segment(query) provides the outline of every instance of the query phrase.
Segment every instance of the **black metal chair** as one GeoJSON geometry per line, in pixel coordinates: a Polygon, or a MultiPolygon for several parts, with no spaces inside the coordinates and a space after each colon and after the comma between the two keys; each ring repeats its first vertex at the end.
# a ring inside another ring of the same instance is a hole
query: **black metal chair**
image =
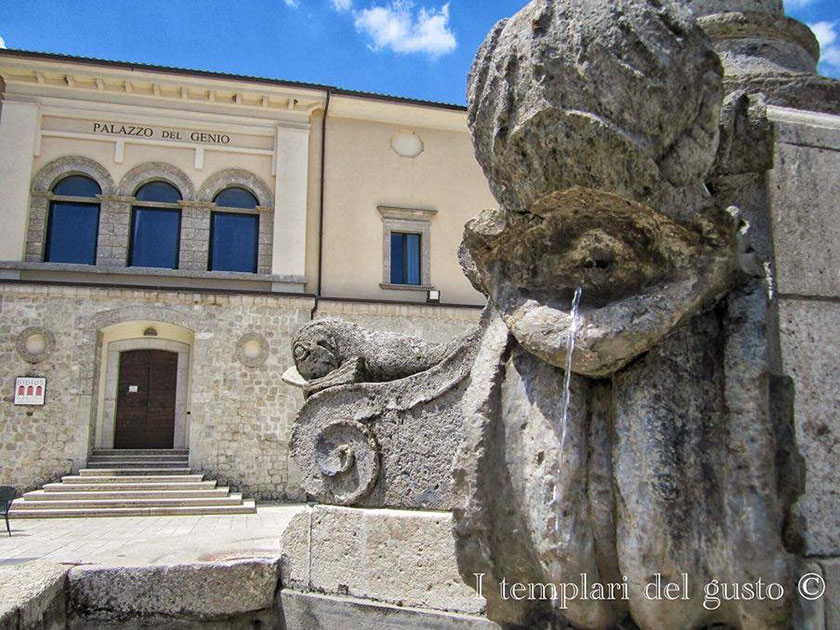
{"type": "Polygon", "coordinates": [[[11,536],[9,521],[9,510],[16,494],[16,488],[9,486],[0,486],[0,513],[4,514],[8,535],[11,536]]]}

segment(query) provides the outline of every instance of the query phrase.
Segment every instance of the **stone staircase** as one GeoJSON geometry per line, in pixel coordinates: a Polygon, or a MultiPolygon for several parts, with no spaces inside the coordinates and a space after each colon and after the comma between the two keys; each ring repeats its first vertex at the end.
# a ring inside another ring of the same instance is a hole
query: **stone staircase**
{"type": "Polygon", "coordinates": [[[9,512],[10,518],[30,518],[187,515],[244,514],[256,512],[254,500],[243,500],[241,494],[230,494],[228,487],[217,487],[216,481],[207,481],[202,474],[192,474],[189,468],[187,450],[170,449],[120,450],[95,450],[87,464],[77,475],[62,477],[61,483],[48,483],[42,489],[25,493],[23,497],[14,501],[9,512]]]}

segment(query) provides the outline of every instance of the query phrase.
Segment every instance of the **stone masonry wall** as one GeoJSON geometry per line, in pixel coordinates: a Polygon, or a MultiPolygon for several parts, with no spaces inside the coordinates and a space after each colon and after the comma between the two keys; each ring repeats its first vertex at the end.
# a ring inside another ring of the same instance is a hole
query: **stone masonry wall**
{"type": "MultiPolygon", "coordinates": [[[[82,468],[94,443],[100,373],[101,329],[114,324],[142,320],[170,323],[194,332],[190,381],[189,428],[190,464],[195,470],[258,499],[302,499],[295,466],[288,458],[289,427],[303,399],[298,390],[282,382],[281,375],[292,362],[290,340],[297,329],[310,320],[315,300],[309,297],[205,293],[24,284],[0,284],[0,485],[13,485],[23,492],[82,468]],[[12,397],[16,376],[42,376],[47,378],[45,406],[14,406],[12,397]],[[40,331],[49,341],[39,357],[26,351],[25,338],[40,331]],[[257,346],[259,353],[248,355],[245,349],[257,346]]],[[[479,309],[369,304],[321,301],[315,316],[338,316],[375,328],[405,332],[445,342],[478,321],[479,309]]]]}

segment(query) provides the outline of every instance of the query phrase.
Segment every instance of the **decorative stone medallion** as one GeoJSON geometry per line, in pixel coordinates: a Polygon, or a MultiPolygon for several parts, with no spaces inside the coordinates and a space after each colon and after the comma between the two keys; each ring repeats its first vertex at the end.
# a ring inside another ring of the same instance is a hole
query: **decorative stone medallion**
{"type": "Polygon", "coordinates": [[[238,341],[236,347],[236,355],[239,361],[244,365],[248,367],[258,367],[265,363],[268,356],[269,344],[266,338],[261,335],[253,333],[249,333],[241,337],[238,341]]]}
{"type": "Polygon", "coordinates": [[[53,350],[55,346],[55,338],[53,334],[49,329],[39,326],[35,326],[24,329],[17,337],[16,344],[16,349],[20,357],[24,360],[30,363],[38,363],[47,357],[53,350]]]}

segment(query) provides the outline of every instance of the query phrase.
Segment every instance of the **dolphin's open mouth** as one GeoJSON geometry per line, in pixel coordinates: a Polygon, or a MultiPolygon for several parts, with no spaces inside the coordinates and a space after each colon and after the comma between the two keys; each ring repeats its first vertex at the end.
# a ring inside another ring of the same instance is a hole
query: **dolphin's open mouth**
{"type": "Polygon", "coordinates": [[[281,379],[288,384],[299,388],[303,388],[309,383],[299,372],[296,366],[294,364],[284,372],[281,379]]]}

